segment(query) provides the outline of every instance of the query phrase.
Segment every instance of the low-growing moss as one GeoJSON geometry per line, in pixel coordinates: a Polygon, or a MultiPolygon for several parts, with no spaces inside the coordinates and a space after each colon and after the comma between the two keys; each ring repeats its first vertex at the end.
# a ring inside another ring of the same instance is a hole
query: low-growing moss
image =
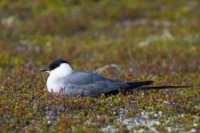
{"type": "Polygon", "coordinates": [[[199,75],[200,71],[199,22],[200,18],[199,13],[200,4],[196,1],[157,1],[152,2],[142,1],[132,1],[128,0],[120,1],[93,0],[79,1],[24,1],[18,0],[14,2],[3,0],[0,3],[0,104],[0,132],[158,132],[198,132],[200,128],[199,120],[200,104],[200,79],[199,75]],[[118,78],[130,81],[141,80],[155,80],[155,85],[191,85],[194,87],[187,89],[181,88],[177,89],[142,91],[132,91],[125,94],[121,94],[107,96],[103,95],[95,98],[79,96],[61,97],[53,94],[49,94],[45,88],[47,75],[39,73],[40,68],[49,64],[53,59],[62,58],[69,60],[75,70],[94,71],[98,68],[111,64],[115,64],[117,69],[108,68],[101,72],[103,76],[118,78]]]}

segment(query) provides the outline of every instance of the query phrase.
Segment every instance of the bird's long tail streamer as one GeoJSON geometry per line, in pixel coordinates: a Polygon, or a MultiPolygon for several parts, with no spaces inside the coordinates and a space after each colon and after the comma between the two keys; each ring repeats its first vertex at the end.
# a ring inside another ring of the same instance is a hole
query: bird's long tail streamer
{"type": "Polygon", "coordinates": [[[167,86],[144,86],[136,88],[134,89],[139,90],[154,90],[167,89],[180,88],[190,88],[193,86],[176,86],[168,85],[170,86],[165,85],[167,86]]]}

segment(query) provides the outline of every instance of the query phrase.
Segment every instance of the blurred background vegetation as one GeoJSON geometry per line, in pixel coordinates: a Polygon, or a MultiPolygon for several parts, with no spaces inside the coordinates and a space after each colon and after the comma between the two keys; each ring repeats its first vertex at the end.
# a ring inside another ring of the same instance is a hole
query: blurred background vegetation
{"type": "MultiPolygon", "coordinates": [[[[113,117],[109,112],[117,109],[112,106],[107,106],[108,110],[101,110],[102,105],[98,102],[108,103],[102,99],[87,103],[90,104],[96,102],[101,107],[92,107],[92,105],[84,105],[79,101],[66,99],[67,104],[75,103],[78,107],[69,108],[69,110],[61,111],[62,116],[57,114],[54,122],[58,124],[50,125],[45,125],[46,119],[42,119],[44,110],[37,108],[35,113],[33,108],[42,106],[46,107],[60,105],[63,101],[55,96],[52,100],[44,89],[46,76],[41,75],[39,72],[40,67],[49,64],[53,59],[62,58],[69,60],[76,70],[94,71],[96,69],[105,65],[114,63],[120,66],[123,71],[119,73],[114,70],[107,69],[101,74],[111,77],[122,78],[126,80],[140,80],[151,79],[159,81],[158,84],[181,84],[192,85],[198,88],[191,91],[185,90],[181,94],[177,91],[169,96],[164,91],[162,96],[155,94],[153,98],[150,93],[146,96],[155,99],[161,98],[161,103],[171,97],[172,102],[180,99],[181,108],[178,104],[173,106],[175,111],[179,107],[182,113],[189,112],[190,117],[199,114],[199,96],[200,92],[198,87],[200,83],[200,30],[199,26],[200,22],[200,2],[196,0],[191,1],[187,0],[178,1],[172,0],[156,0],[152,1],[140,0],[56,0],[52,1],[46,0],[36,0],[32,1],[20,0],[1,0],[0,3],[0,94],[0,118],[1,116],[0,125],[5,131],[53,131],[52,127],[57,127],[61,122],[65,123],[66,115],[71,113],[76,115],[74,117],[70,115],[72,122],[68,122],[69,131],[76,131],[76,127],[83,130],[90,130],[89,126],[84,126],[83,122],[85,119],[93,121],[95,127],[102,127],[109,123],[113,117]],[[91,117],[95,115],[90,113],[83,114],[92,108],[101,116],[109,114],[101,125],[102,118],[91,117]],[[74,124],[73,120],[77,121],[76,114],[78,110],[81,113],[80,109],[85,112],[80,115],[80,124],[74,124]],[[41,125],[34,125],[33,120],[41,125]],[[58,102],[52,102],[55,98],[58,102]],[[192,102],[188,103],[185,99],[192,102]],[[20,103],[19,107],[15,104],[20,103]],[[19,118],[22,114],[24,117],[19,118]],[[44,102],[44,105],[39,104],[44,102]],[[24,108],[27,111],[23,112],[24,108]],[[39,97],[35,99],[32,97],[39,97]],[[49,102],[45,101],[46,98],[49,102]],[[73,129],[71,125],[74,125],[73,129]]],[[[134,113],[135,104],[127,105],[120,104],[118,107],[124,108],[131,106],[128,111],[134,113]]],[[[118,96],[113,98],[116,100],[122,98],[122,103],[126,103],[127,99],[132,98],[134,101],[134,95],[127,97],[118,96]]],[[[155,101],[149,99],[150,103],[146,101],[147,107],[160,108],[156,105],[152,105],[155,101]]],[[[137,93],[136,95],[143,97],[143,93],[137,93]]],[[[161,131],[167,131],[160,127],[156,127],[161,131]]],[[[146,109],[141,102],[140,108],[146,109]]],[[[87,98],[79,98],[83,101],[87,101],[87,98]]],[[[140,100],[145,101],[145,96],[140,100]]],[[[192,128],[187,127],[186,131],[192,128]]],[[[194,121],[191,118],[189,122],[194,121]]],[[[123,129],[123,126],[118,129],[123,129]]]]}

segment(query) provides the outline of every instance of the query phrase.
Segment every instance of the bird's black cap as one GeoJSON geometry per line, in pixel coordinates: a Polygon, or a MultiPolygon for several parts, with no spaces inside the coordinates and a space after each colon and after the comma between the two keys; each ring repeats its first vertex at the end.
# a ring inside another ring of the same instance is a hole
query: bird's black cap
{"type": "Polygon", "coordinates": [[[69,62],[63,59],[60,59],[53,61],[48,67],[44,68],[43,67],[40,71],[42,72],[54,70],[56,68],[60,66],[60,64],[64,63],[71,64],[69,62]]]}

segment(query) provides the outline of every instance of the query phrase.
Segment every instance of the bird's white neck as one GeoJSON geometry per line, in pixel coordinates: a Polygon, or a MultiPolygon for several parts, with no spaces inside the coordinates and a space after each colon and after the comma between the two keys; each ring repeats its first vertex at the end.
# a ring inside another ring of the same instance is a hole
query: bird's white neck
{"type": "Polygon", "coordinates": [[[55,69],[51,71],[50,72],[49,78],[53,79],[51,80],[56,80],[67,76],[71,74],[73,71],[73,70],[70,66],[69,64],[64,63],[62,64],[58,67],[55,69]]]}

